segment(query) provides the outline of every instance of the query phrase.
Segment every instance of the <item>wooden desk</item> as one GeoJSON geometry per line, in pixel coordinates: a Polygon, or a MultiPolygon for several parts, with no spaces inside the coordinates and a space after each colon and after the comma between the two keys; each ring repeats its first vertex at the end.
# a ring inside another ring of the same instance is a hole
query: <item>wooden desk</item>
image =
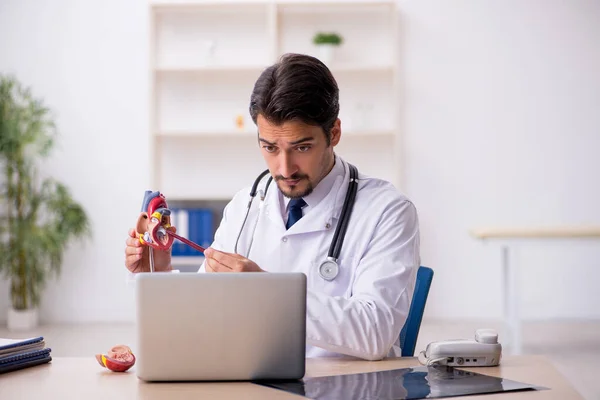
{"type": "MultiPolygon", "coordinates": [[[[58,357],[48,364],[0,375],[0,399],[66,399],[107,400],[130,399],[148,400],[167,399],[173,400],[184,399],[239,399],[299,399],[300,397],[286,392],[245,382],[199,383],[147,383],[138,379],[135,374],[135,366],[126,373],[114,373],[100,367],[94,358],[62,358],[58,357]]],[[[488,400],[497,399],[580,399],[580,396],[546,358],[539,356],[512,356],[504,358],[500,367],[476,368],[463,368],[467,370],[546,387],[551,390],[516,392],[464,397],[469,400],[478,399],[488,400]]],[[[403,368],[420,365],[415,358],[402,358],[373,362],[350,360],[316,359],[307,360],[307,377],[356,373],[403,368]]]]}

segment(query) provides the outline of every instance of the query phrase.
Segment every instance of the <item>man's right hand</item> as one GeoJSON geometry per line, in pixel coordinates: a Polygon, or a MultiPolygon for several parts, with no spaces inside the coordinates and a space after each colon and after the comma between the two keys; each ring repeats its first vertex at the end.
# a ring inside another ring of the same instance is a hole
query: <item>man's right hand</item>
{"type": "MultiPolygon", "coordinates": [[[[133,273],[146,272],[150,272],[149,249],[151,247],[142,244],[136,234],[135,229],[129,229],[129,236],[126,240],[125,255],[125,264],[128,270],[133,273]]],[[[156,249],[153,249],[154,263],[154,269],[156,272],[172,270],[171,261],[171,249],[165,251],[156,249]]],[[[173,227],[174,231],[176,232],[175,228],[173,227]]]]}

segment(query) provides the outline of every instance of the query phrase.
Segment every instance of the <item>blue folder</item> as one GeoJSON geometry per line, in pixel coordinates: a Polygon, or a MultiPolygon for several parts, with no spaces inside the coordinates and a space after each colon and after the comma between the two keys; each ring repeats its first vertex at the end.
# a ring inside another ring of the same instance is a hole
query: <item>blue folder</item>
{"type": "MultiPolygon", "coordinates": [[[[212,210],[205,208],[172,208],[173,221],[179,234],[186,233],[181,235],[205,248],[209,247],[212,243],[213,237],[213,215],[212,210]],[[186,214],[188,218],[179,218],[182,213],[186,214]],[[186,226],[177,226],[177,224],[186,223],[186,226]]],[[[176,257],[187,256],[202,256],[202,253],[179,241],[175,240],[172,247],[172,256],[176,257]]]]}

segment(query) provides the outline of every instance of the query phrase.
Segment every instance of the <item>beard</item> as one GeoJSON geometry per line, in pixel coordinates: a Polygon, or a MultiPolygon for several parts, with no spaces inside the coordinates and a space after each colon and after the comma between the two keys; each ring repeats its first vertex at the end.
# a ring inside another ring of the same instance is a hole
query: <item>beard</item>
{"type": "Polygon", "coordinates": [[[304,197],[309,195],[314,189],[312,184],[307,175],[301,174],[294,174],[291,176],[286,178],[280,175],[276,176],[275,180],[280,190],[284,196],[288,198],[293,199],[304,197]],[[288,179],[291,180],[298,180],[298,184],[291,186],[284,181],[288,179]],[[301,187],[304,182],[306,182],[306,187],[301,187]]]}

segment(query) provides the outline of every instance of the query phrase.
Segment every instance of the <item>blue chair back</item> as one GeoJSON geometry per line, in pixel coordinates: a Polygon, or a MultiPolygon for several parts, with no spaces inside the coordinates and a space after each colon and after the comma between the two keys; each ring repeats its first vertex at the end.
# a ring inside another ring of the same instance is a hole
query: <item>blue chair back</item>
{"type": "Polygon", "coordinates": [[[417,339],[421,324],[427,300],[434,273],[432,269],[424,266],[420,266],[417,272],[416,282],[407,320],[401,331],[400,336],[401,353],[402,357],[413,357],[417,339]]]}

